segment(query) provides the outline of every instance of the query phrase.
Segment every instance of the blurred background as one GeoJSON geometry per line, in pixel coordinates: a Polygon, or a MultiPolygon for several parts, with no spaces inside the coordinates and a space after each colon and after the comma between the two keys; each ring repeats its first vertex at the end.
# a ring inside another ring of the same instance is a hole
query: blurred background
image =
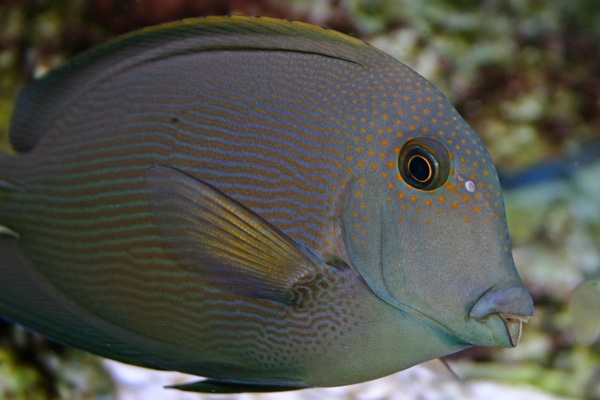
{"type": "MultiPolygon", "coordinates": [[[[6,137],[14,100],[19,88],[86,49],[128,31],[171,20],[202,15],[244,14],[288,18],[326,26],[368,41],[416,70],[441,89],[485,142],[500,172],[517,268],[535,301],[535,317],[525,326],[522,341],[515,350],[473,348],[447,358],[462,382],[441,368],[420,366],[381,380],[343,388],[308,390],[283,394],[224,396],[205,396],[162,389],[162,385],[192,379],[181,375],[145,370],[103,360],[86,353],[63,347],[0,320],[0,399],[174,399],[316,399],[326,397],[332,399],[600,399],[600,342],[580,343],[573,333],[569,302],[575,288],[582,282],[600,279],[600,9],[596,0],[431,0],[425,1],[393,0],[0,0],[0,150],[11,151],[6,137]]],[[[594,306],[600,308],[600,296],[594,306]]]]}

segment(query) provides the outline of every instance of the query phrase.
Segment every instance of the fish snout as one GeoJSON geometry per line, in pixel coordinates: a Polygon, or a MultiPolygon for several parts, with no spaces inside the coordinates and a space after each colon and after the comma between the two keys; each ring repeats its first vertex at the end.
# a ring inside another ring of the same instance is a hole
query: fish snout
{"type": "Polygon", "coordinates": [[[521,285],[498,289],[493,288],[484,293],[477,301],[470,312],[470,317],[480,321],[485,321],[490,317],[494,315],[498,315],[504,323],[510,342],[513,347],[517,345],[520,339],[522,330],[522,323],[526,323],[533,315],[534,310],[532,298],[526,289],[521,285]]]}

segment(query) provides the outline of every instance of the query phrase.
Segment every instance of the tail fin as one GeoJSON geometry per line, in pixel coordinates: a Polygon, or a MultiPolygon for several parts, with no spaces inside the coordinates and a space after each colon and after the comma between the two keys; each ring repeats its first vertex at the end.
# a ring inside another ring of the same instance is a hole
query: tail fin
{"type": "MultiPolygon", "coordinates": [[[[18,185],[8,180],[6,180],[0,179],[0,194],[2,194],[2,192],[10,192],[18,189],[18,185]]],[[[0,166],[0,171],[2,171],[1,164],[0,166]]]]}
{"type": "Polygon", "coordinates": [[[15,232],[4,226],[0,225],[0,236],[4,235],[12,237],[16,239],[19,239],[19,237],[18,233],[15,232]]]}
{"type": "Polygon", "coordinates": [[[8,177],[10,171],[11,163],[12,165],[11,159],[14,157],[10,155],[1,151],[0,152],[0,196],[5,192],[14,190],[16,187],[16,185],[10,181],[8,177]]]}
{"type": "Polygon", "coordinates": [[[10,181],[8,177],[11,169],[11,160],[12,156],[6,153],[0,152],[0,237],[7,235],[15,237],[16,234],[11,230],[4,226],[2,222],[7,223],[2,220],[2,214],[3,204],[6,200],[6,196],[17,189],[18,185],[10,181]]]}
{"type": "Polygon", "coordinates": [[[14,167],[14,162],[13,164],[14,157],[6,153],[0,152],[0,238],[7,236],[18,239],[19,235],[4,224],[8,223],[4,219],[9,212],[6,206],[8,199],[8,195],[19,190],[20,186],[15,182],[11,181],[9,178],[14,167]]]}

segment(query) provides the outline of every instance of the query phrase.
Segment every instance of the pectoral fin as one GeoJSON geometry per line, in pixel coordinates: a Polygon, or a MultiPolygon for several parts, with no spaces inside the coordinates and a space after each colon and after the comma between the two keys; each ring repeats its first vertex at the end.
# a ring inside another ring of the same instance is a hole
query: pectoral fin
{"type": "Polygon", "coordinates": [[[275,227],[248,208],[208,184],[174,168],[163,166],[152,166],[147,171],[147,183],[150,190],[150,200],[160,232],[181,257],[186,266],[196,268],[209,283],[227,292],[272,300],[288,304],[298,304],[294,288],[298,284],[307,285],[319,278],[319,270],[315,259],[275,227]]]}

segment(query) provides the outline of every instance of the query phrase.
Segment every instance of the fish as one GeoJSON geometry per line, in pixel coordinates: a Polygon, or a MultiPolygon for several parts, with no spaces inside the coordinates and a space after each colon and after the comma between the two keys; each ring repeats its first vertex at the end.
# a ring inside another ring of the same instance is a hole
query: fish
{"type": "Polygon", "coordinates": [[[24,88],[17,97],[8,135],[15,154],[0,153],[0,316],[64,344],[122,362],[154,369],[182,371],[204,379],[172,387],[186,391],[222,393],[277,391],[346,385],[375,379],[472,346],[513,347],[519,342],[523,324],[533,315],[533,302],[513,263],[501,189],[493,161],[479,138],[437,87],[400,62],[362,40],[306,23],[263,17],[231,16],[187,19],[127,34],[81,55],[24,88]]]}
{"type": "Polygon", "coordinates": [[[575,339],[581,344],[585,346],[590,346],[597,342],[600,338],[600,281],[594,280],[591,280],[580,283],[573,292],[569,304],[569,311],[571,319],[572,329],[575,339]]]}

